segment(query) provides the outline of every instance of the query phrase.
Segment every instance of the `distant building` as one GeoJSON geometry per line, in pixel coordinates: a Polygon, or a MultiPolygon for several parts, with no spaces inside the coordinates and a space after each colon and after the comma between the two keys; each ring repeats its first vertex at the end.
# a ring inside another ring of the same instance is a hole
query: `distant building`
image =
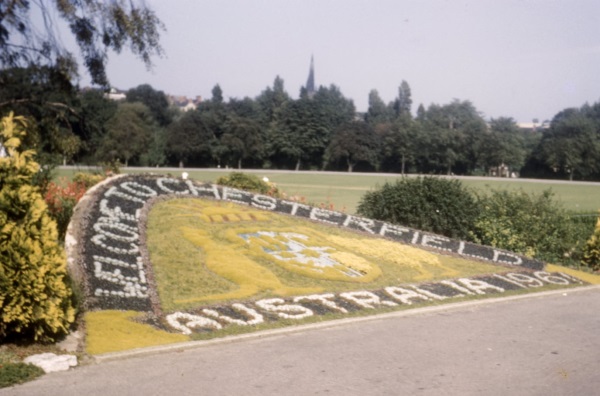
{"type": "Polygon", "coordinates": [[[177,96],[169,95],[168,99],[171,105],[178,107],[181,110],[185,112],[196,109],[198,105],[202,102],[202,97],[197,95],[194,99],[190,99],[185,96],[177,96]]]}
{"type": "Polygon", "coordinates": [[[508,178],[514,178],[518,176],[515,172],[511,172],[509,167],[503,163],[502,162],[499,166],[495,167],[491,167],[489,170],[489,176],[495,177],[508,178]]]}
{"type": "Polygon", "coordinates": [[[546,129],[548,129],[551,123],[547,120],[540,123],[538,122],[521,122],[517,123],[517,126],[521,129],[525,131],[529,131],[531,132],[536,131],[540,131],[546,129]]]}
{"type": "Polygon", "coordinates": [[[111,100],[116,100],[114,101],[122,100],[126,99],[126,94],[124,91],[120,91],[115,88],[111,88],[109,92],[105,95],[105,97],[111,100]]]}

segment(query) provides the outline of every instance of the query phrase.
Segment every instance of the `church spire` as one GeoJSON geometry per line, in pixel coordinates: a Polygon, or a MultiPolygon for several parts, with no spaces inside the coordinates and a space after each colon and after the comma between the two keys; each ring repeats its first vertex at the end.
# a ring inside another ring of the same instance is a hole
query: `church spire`
{"type": "Polygon", "coordinates": [[[308,97],[311,98],[314,96],[315,92],[314,70],[314,56],[311,55],[311,60],[309,74],[306,85],[306,92],[308,97]]]}

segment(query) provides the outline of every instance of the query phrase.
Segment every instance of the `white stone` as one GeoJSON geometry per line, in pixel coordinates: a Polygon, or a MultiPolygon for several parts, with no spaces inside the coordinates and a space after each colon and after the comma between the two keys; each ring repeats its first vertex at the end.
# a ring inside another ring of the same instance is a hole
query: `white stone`
{"type": "Polygon", "coordinates": [[[27,363],[35,365],[43,369],[46,373],[62,371],[66,371],[71,367],[77,366],[77,357],[73,355],[57,355],[53,353],[43,353],[41,354],[33,355],[28,357],[24,359],[24,363],[27,363]]]}

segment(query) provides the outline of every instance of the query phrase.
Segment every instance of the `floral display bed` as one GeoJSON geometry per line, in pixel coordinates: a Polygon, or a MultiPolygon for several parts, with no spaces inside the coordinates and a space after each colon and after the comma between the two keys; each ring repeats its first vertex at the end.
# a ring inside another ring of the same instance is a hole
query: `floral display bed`
{"type": "Polygon", "coordinates": [[[546,272],[544,263],[510,252],[457,240],[400,226],[263,195],[179,178],[144,175],[129,175],[110,178],[88,192],[78,206],[69,229],[67,243],[70,268],[82,285],[86,295],[85,306],[90,311],[116,310],[146,312],[145,323],[168,332],[189,335],[219,331],[234,326],[251,326],[284,320],[299,322],[308,318],[362,314],[429,303],[455,301],[462,298],[532,291],[550,287],[569,287],[582,284],[581,280],[561,272],[546,272]],[[149,213],[162,202],[175,199],[184,212],[173,217],[186,217],[187,223],[174,223],[172,234],[155,238],[177,238],[190,245],[198,255],[192,265],[205,272],[207,285],[223,285],[221,291],[212,293],[184,285],[170,297],[164,286],[169,275],[162,263],[170,258],[160,258],[160,251],[153,251],[147,234],[149,213]],[[476,274],[465,276],[458,268],[470,262],[486,267],[476,274]],[[401,274],[413,274],[411,278],[388,275],[406,263],[413,266],[401,274]],[[437,256],[451,257],[459,267],[438,263],[437,256]],[[417,259],[411,258],[417,250],[424,255],[417,259]]]}

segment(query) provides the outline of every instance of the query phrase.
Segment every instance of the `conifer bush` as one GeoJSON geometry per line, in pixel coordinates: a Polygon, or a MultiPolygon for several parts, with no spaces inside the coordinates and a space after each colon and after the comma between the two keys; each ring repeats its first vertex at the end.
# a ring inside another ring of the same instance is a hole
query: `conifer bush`
{"type": "Polygon", "coordinates": [[[16,117],[11,114],[1,120],[0,137],[8,156],[0,159],[0,342],[7,338],[19,338],[45,342],[54,340],[59,336],[67,332],[70,325],[74,320],[75,311],[71,299],[72,293],[67,284],[66,258],[57,240],[57,226],[47,213],[47,207],[37,187],[32,186],[32,178],[40,168],[33,158],[34,154],[33,150],[19,151],[21,139],[25,134],[26,123],[22,117],[16,117]]]}

